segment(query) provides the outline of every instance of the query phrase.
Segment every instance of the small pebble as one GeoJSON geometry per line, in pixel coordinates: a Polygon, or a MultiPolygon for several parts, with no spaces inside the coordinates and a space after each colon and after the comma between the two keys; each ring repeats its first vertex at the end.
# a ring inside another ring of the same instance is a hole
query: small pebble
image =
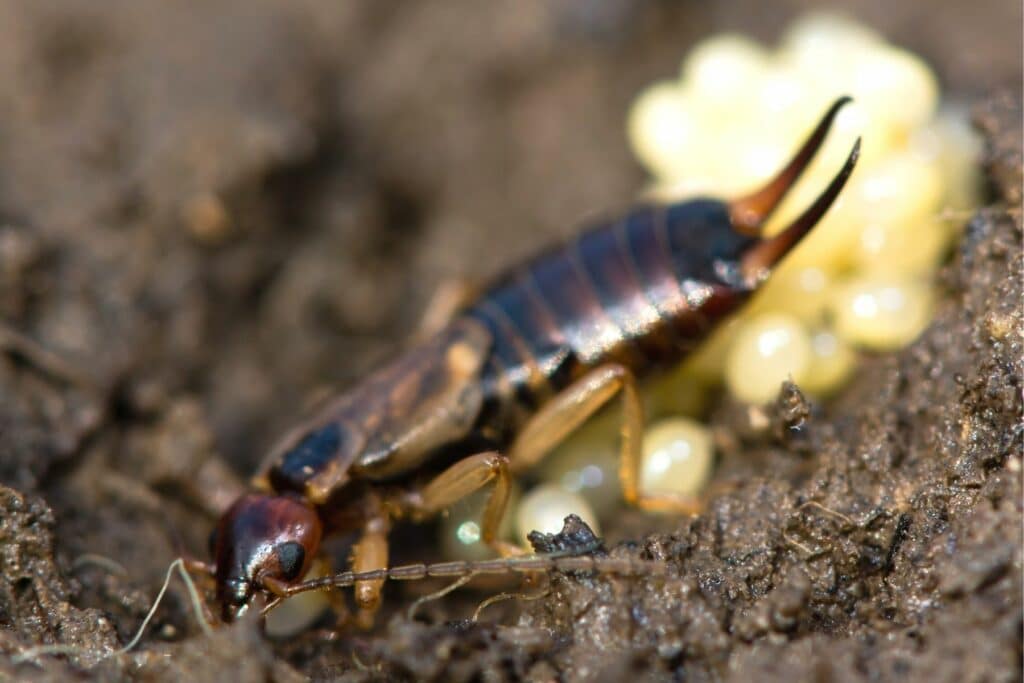
{"type": "Polygon", "coordinates": [[[546,533],[557,533],[562,530],[565,517],[571,514],[577,514],[598,536],[600,533],[595,513],[583,497],[577,494],[571,493],[554,484],[541,484],[527,493],[518,506],[516,513],[516,524],[517,536],[525,547],[529,547],[528,534],[534,530],[546,533]]]}

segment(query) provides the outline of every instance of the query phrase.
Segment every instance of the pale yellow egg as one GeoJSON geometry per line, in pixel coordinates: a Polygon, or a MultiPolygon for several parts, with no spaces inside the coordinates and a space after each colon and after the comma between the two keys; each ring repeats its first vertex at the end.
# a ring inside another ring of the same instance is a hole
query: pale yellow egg
{"type": "Polygon", "coordinates": [[[784,36],[780,52],[781,58],[790,63],[814,81],[817,90],[825,100],[831,100],[848,90],[851,65],[863,51],[883,41],[878,34],[865,26],[841,15],[825,12],[813,12],[805,15],[793,23],[784,36]]]}
{"type": "Polygon", "coordinates": [[[926,123],[934,116],[938,106],[939,92],[937,79],[931,69],[917,56],[905,50],[886,45],[876,45],[859,56],[855,63],[852,76],[854,93],[867,109],[907,131],[926,123]]]}
{"type": "MultiPolygon", "coordinates": [[[[801,268],[814,267],[830,272],[838,272],[849,265],[851,252],[857,238],[856,226],[860,223],[856,204],[843,192],[814,228],[780,263],[780,268],[801,268]]],[[[792,190],[778,211],[778,218],[772,218],[765,233],[770,236],[776,234],[789,225],[809,207],[826,187],[830,179],[822,179],[817,185],[803,182],[792,190]]]]}
{"type": "Polygon", "coordinates": [[[938,215],[943,193],[943,181],[940,170],[934,165],[908,152],[898,152],[889,155],[875,164],[853,175],[849,189],[849,201],[855,202],[862,221],[895,224],[902,221],[916,221],[933,218],[938,215]]]}
{"type": "Polygon", "coordinates": [[[756,191],[777,174],[788,161],[796,148],[795,144],[772,131],[749,127],[745,129],[737,129],[719,139],[719,149],[717,154],[707,160],[718,196],[725,197],[737,197],[756,191]]]}
{"type": "Polygon", "coordinates": [[[546,533],[557,533],[562,530],[565,516],[575,514],[588,524],[595,534],[600,533],[596,514],[584,498],[580,495],[568,492],[555,484],[542,484],[529,491],[522,499],[516,512],[516,522],[517,536],[523,543],[525,547],[529,547],[528,534],[534,530],[546,533]]]}
{"type": "Polygon", "coordinates": [[[703,490],[711,474],[713,461],[713,448],[710,430],[694,420],[682,418],[670,418],[655,423],[646,431],[643,441],[643,455],[639,486],[643,494],[672,494],[686,496],[698,496],[703,490]]]}
{"type": "Polygon", "coordinates": [[[829,287],[833,278],[831,273],[817,266],[804,266],[784,261],[762,287],[745,310],[745,315],[756,315],[773,311],[784,311],[798,318],[803,322],[809,324],[816,324],[824,313],[829,298],[829,287]]]}
{"type": "Polygon", "coordinates": [[[856,354],[850,346],[830,330],[824,329],[811,334],[811,361],[800,387],[813,396],[826,397],[841,387],[850,377],[856,365],[856,354]]]}
{"type": "Polygon", "coordinates": [[[537,472],[545,481],[558,485],[568,492],[583,496],[602,520],[614,513],[622,499],[618,476],[619,454],[619,434],[622,424],[621,408],[617,403],[589,421],[559,445],[538,464],[537,472]]]}
{"type": "Polygon", "coordinates": [[[880,274],[856,276],[838,286],[830,306],[837,334],[851,344],[874,350],[894,350],[909,344],[926,328],[931,319],[933,295],[929,283],[918,278],[880,274]]]}
{"type": "Polygon", "coordinates": [[[768,66],[754,85],[755,93],[754,107],[759,119],[771,121],[771,130],[778,130],[779,124],[793,132],[793,137],[798,138],[813,127],[817,115],[811,111],[818,102],[813,95],[813,87],[808,78],[792,65],[782,60],[775,59],[770,61],[768,66]]]}
{"type": "MultiPolygon", "coordinates": [[[[440,524],[441,546],[445,557],[454,560],[476,560],[494,557],[496,552],[482,541],[482,516],[491,493],[491,487],[485,487],[453,505],[445,512],[440,524]]],[[[499,540],[508,540],[514,537],[514,513],[520,496],[518,487],[513,485],[498,534],[499,540]]]]}
{"type": "MultiPolygon", "coordinates": [[[[330,602],[326,593],[322,591],[308,591],[296,595],[285,600],[277,607],[268,614],[265,620],[265,633],[271,638],[285,638],[292,637],[308,628],[321,617],[330,606],[330,602]]],[[[318,561],[303,579],[314,579],[327,574],[326,564],[318,561]]]]}
{"type": "Polygon", "coordinates": [[[808,54],[817,61],[829,61],[835,58],[829,56],[841,50],[859,50],[882,42],[882,38],[877,32],[850,18],[837,13],[825,11],[817,11],[804,14],[791,24],[784,34],[782,45],[782,49],[808,54]]]}
{"type": "Polygon", "coordinates": [[[864,273],[889,273],[927,276],[939,266],[945,254],[949,232],[944,224],[936,217],[924,217],[895,223],[869,222],[861,227],[852,261],[857,270],[864,273]]]}
{"type": "Polygon", "coordinates": [[[983,146],[981,136],[971,127],[967,112],[956,108],[941,110],[936,120],[914,131],[909,142],[909,151],[934,167],[939,169],[943,176],[945,190],[941,204],[941,211],[953,214],[946,219],[945,223],[959,226],[966,222],[965,211],[969,211],[980,205],[982,192],[982,178],[979,167],[983,146]]]}
{"type": "Polygon", "coordinates": [[[653,174],[663,179],[685,179],[691,176],[698,176],[702,157],[700,151],[706,144],[705,133],[689,98],[682,88],[675,82],[665,82],[648,87],[635,101],[628,115],[627,133],[632,146],[641,162],[647,166],[653,174]]]}
{"type": "Polygon", "coordinates": [[[894,148],[902,144],[904,132],[894,126],[890,120],[867,105],[853,88],[849,88],[846,93],[854,97],[854,101],[844,107],[837,115],[834,126],[810,168],[811,173],[829,181],[846,160],[855,141],[859,138],[861,143],[858,167],[867,168],[890,153],[894,148]]]}
{"type": "Polygon", "coordinates": [[[698,105],[716,114],[732,118],[743,114],[743,108],[738,105],[749,96],[754,82],[761,77],[767,66],[767,53],[760,45],[745,36],[734,34],[721,34],[703,41],[692,49],[683,64],[681,78],[691,90],[698,105]]]}
{"type": "Polygon", "coordinates": [[[760,404],[769,402],[778,396],[780,385],[789,378],[799,384],[805,379],[811,358],[810,340],[807,330],[795,316],[782,313],[768,313],[744,321],[739,328],[726,360],[725,375],[726,384],[732,394],[741,401],[760,404]]]}

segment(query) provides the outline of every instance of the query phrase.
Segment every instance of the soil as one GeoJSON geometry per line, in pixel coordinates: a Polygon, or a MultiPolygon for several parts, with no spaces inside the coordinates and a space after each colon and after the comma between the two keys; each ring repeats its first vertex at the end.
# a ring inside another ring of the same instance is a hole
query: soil
{"type": "MultiPolygon", "coordinates": [[[[0,680],[267,680],[336,679],[513,680],[1020,680],[1022,660],[1022,508],[1021,7],[997,0],[898,3],[851,0],[838,5],[934,63],[950,97],[971,107],[987,141],[988,206],[968,217],[961,243],[940,276],[942,299],[934,324],[909,349],[868,359],[854,384],[829,405],[811,404],[791,385],[764,416],[721,402],[711,416],[722,445],[719,494],[703,515],[687,520],[624,515],[610,553],[665,561],[670,575],[637,579],[557,573],[544,585],[522,589],[544,599],[507,601],[467,621],[486,592],[434,601],[409,620],[404,609],[423,588],[392,586],[376,630],[332,629],[329,621],[285,641],[268,641],[250,620],[203,635],[180,588],[172,589],[136,650],[108,657],[136,632],[174,556],[203,556],[212,516],[226,499],[204,495],[204,482],[231,472],[243,478],[309,402],[356,379],[406,340],[433,287],[450,276],[485,278],[594,215],[627,206],[645,182],[623,139],[623,113],[641,86],[672,74],[688,45],[712,32],[731,28],[771,40],[810,0],[666,3],[658,0],[448,1],[417,3],[240,0],[194,3],[48,1],[0,6],[0,680]],[[42,643],[78,649],[26,658],[42,643]]],[[[412,533],[403,560],[436,551],[412,533]]]]}

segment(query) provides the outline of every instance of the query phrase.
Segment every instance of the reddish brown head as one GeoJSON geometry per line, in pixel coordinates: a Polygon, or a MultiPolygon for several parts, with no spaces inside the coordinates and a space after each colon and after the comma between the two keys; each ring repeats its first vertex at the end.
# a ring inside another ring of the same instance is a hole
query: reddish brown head
{"type": "Polygon", "coordinates": [[[296,497],[249,494],[238,499],[222,516],[211,539],[218,599],[222,607],[224,620],[231,621],[244,613],[256,592],[264,589],[264,581],[269,578],[288,583],[302,580],[318,550],[322,534],[322,524],[316,511],[296,497]]]}

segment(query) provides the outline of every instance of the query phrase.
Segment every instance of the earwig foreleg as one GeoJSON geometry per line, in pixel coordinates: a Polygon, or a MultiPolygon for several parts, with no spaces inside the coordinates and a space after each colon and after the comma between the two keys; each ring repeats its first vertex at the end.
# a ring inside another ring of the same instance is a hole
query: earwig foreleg
{"type": "Polygon", "coordinates": [[[700,510],[699,501],[685,497],[644,495],[639,490],[639,476],[642,454],[641,445],[644,423],[643,408],[635,377],[629,369],[619,364],[608,364],[592,370],[556,396],[531,418],[511,447],[510,460],[516,468],[528,467],[536,463],[621,391],[623,398],[623,419],[621,438],[619,476],[625,500],[630,504],[645,510],[674,511],[693,515],[700,510]]]}
{"type": "MultiPolygon", "coordinates": [[[[361,573],[386,569],[388,565],[388,534],[390,530],[390,522],[385,512],[381,511],[369,519],[364,528],[361,538],[353,547],[351,553],[351,567],[354,572],[361,573]]],[[[357,618],[359,625],[365,628],[372,626],[373,617],[380,605],[383,579],[359,580],[355,585],[355,601],[360,610],[357,618]]]]}

